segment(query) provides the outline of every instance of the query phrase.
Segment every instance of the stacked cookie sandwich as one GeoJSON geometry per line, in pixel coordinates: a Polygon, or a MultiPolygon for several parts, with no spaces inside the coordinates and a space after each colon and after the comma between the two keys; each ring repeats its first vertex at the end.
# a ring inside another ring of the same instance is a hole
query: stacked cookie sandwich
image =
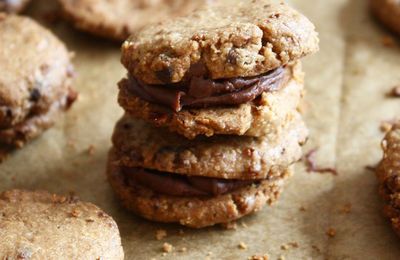
{"type": "Polygon", "coordinates": [[[303,88],[303,75],[299,59],[318,50],[318,39],[312,23],[305,17],[284,3],[268,0],[254,1],[223,1],[196,11],[188,16],[146,27],[126,41],[122,47],[122,62],[128,71],[128,76],[119,83],[119,102],[126,112],[117,124],[113,136],[113,147],[110,152],[107,172],[110,183],[125,206],[147,219],[164,222],[178,222],[184,225],[197,228],[229,222],[261,209],[265,204],[276,200],[284,180],[289,175],[292,164],[302,157],[301,145],[306,141],[308,132],[297,109],[302,98],[303,88]]]}

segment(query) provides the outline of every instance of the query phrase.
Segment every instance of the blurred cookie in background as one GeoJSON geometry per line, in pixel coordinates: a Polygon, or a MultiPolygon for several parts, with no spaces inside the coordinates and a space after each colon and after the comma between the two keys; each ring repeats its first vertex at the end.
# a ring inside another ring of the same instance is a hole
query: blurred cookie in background
{"type": "Polygon", "coordinates": [[[77,97],[77,93],[71,87],[72,72],[71,55],[61,41],[48,30],[38,24],[30,18],[14,15],[0,14],[0,134],[0,147],[20,148],[26,143],[39,135],[45,130],[51,127],[60,115],[70,107],[77,97]]]}
{"type": "Polygon", "coordinates": [[[371,10],[374,15],[386,26],[391,30],[399,34],[400,34],[400,0],[371,0],[371,10]]]}
{"type": "Polygon", "coordinates": [[[14,13],[18,13],[24,10],[28,4],[29,4],[30,0],[0,0],[0,12],[14,13]]]}
{"type": "Polygon", "coordinates": [[[213,1],[207,0],[139,0],[135,1],[127,0],[59,0],[66,17],[69,20],[79,29],[89,32],[96,35],[121,41],[125,40],[127,37],[137,30],[150,23],[154,23],[166,20],[173,17],[184,15],[205,4],[213,1]]]}
{"type": "Polygon", "coordinates": [[[0,249],[0,259],[113,259],[117,260],[124,258],[119,231],[117,225],[114,220],[99,208],[91,203],[83,202],[74,196],[64,196],[53,194],[43,191],[10,190],[0,193],[0,234],[1,238],[0,249]]]}

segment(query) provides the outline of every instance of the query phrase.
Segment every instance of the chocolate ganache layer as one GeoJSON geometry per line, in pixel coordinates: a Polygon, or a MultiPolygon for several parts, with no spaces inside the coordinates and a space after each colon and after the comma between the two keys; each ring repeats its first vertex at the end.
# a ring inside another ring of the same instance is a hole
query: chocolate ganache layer
{"type": "Polygon", "coordinates": [[[147,187],[154,191],[163,194],[175,196],[215,196],[224,194],[254,183],[255,184],[260,182],[256,180],[230,180],[213,178],[178,175],[177,174],[163,173],[152,170],[141,168],[130,168],[124,167],[122,169],[122,173],[125,177],[129,185],[130,184],[139,184],[147,187]]]}
{"type": "Polygon", "coordinates": [[[213,106],[236,105],[242,104],[253,100],[264,92],[278,91],[283,86],[290,73],[290,69],[285,67],[281,67],[264,74],[253,77],[243,78],[240,77],[236,78],[216,80],[208,79],[203,76],[197,76],[193,75],[189,80],[181,83],[162,85],[149,85],[129,75],[127,79],[121,80],[119,84],[120,88],[126,88],[139,97],[149,102],[166,106],[178,112],[185,107],[190,108],[200,108],[213,106]]]}

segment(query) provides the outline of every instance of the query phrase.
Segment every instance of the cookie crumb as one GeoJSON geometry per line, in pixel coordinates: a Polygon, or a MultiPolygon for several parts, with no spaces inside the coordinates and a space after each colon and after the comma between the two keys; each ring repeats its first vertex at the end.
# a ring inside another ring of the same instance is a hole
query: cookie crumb
{"type": "Polygon", "coordinates": [[[207,254],[207,256],[209,256],[213,255],[213,252],[209,251],[207,254]]]}
{"type": "Polygon", "coordinates": [[[317,166],[315,161],[315,157],[316,153],[318,150],[318,148],[315,148],[311,150],[304,156],[304,160],[306,167],[307,172],[326,173],[330,173],[335,176],[338,175],[337,170],[333,168],[328,167],[326,168],[322,168],[317,166]]]}
{"type": "Polygon", "coordinates": [[[238,246],[240,248],[238,249],[247,250],[248,246],[243,242],[240,242],[238,246]]]}
{"type": "Polygon", "coordinates": [[[307,209],[303,206],[302,205],[299,209],[300,211],[305,212],[306,210],[307,209]]]}
{"type": "Polygon", "coordinates": [[[95,152],[95,146],[94,145],[90,145],[87,150],[88,155],[92,156],[95,152]]]}
{"type": "Polygon", "coordinates": [[[173,247],[172,245],[168,243],[164,243],[163,245],[163,249],[164,253],[168,253],[172,252],[173,248],[173,247]]]}
{"type": "Polygon", "coordinates": [[[236,230],[237,228],[237,223],[233,221],[234,222],[230,222],[221,224],[223,227],[224,228],[228,230],[236,230]]]}
{"type": "Polygon", "coordinates": [[[281,247],[281,250],[288,250],[289,248],[290,247],[286,244],[282,244],[284,245],[281,245],[280,249],[281,247]]]}
{"type": "Polygon", "coordinates": [[[281,254],[278,258],[278,260],[285,260],[286,258],[282,255],[281,254]]]}
{"type": "Polygon", "coordinates": [[[380,131],[384,133],[385,133],[389,132],[394,124],[395,124],[396,120],[394,119],[392,120],[385,120],[380,123],[380,131]]]}
{"type": "Polygon", "coordinates": [[[185,247],[181,247],[183,248],[179,249],[179,252],[186,252],[187,250],[187,248],[185,247]]]}
{"type": "Polygon", "coordinates": [[[296,242],[290,242],[288,243],[291,247],[296,248],[300,247],[298,246],[300,245],[296,242]]]}
{"type": "Polygon", "coordinates": [[[167,236],[167,234],[166,230],[162,229],[158,230],[156,230],[156,232],[155,236],[157,240],[161,240],[167,236]]]}
{"type": "Polygon", "coordinates": [[[334,228],[330,227],[326,232],[327,235],[332,238],[336,236],[336,230],[334,228]]]}
{"type": "Polygon", "coordinates": [[[270,257],[266,254],[265,254],[261,256],[259,255],[255,255],[248,257],[248,260],[268,260],[269,258],[270,257]]]}
{"type": "Polygon", "coordinates": [[[241,222],[241,226],[244,228],[248,228],[247,224],[245,222],[241,222]]]}
{"type": "Polygon", "coordinates": [[[389,97],[400,97],[400,84],[395,86],[387,93],[388,98],[389,97]]]}
{"type": "Polygon", "coordinates": [[[347,203],[340,209],[340,213],[347,214],[349,214],[350,213],[352,208],[352,204],[351,203],[347,203]]]}
{"type": "Polygon", "coordinates": [[[388,35],[386,35],[382,37],[382,44],[386,47],[393,47],[395,46],[395,42],[394,38],[388,35]]]}

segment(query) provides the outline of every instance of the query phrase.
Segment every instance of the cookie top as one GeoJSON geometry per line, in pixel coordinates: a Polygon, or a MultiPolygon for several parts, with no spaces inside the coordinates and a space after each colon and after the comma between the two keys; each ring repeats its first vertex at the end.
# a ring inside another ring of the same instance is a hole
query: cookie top
{"type": "Polygon", "coordinates": [[[27,6],[30,1],[31,0],[0,0],[0,12],[5,11],[3,12],[12,13],[16,13],[20,12],[27,6]]]}
{"type": "Polygon", "coordinates": [[[389,217],[396,232],[400,235],[400,163],[400,122],[398,122],[386,135],[382,143],[383,154],[383,158],[377,170],[377,175],[381,184],[380,189],[380,193],[385,201],[384,213],[389,217]]]}
{"type": "Polygon", "coordinates": [[[213,4],[197,10],[185,17],[165,21],[148,26],[141,30],[125,41],[122,47],[122,62],[131,74],[136,78],[146,83],[151,84],[173,83],[180,82],[196,65],[201,64],[207,77],[214,79],[254,76],[264,73],[314,52],[318,51],[318,38],[314,26],[307,18],[284,3],[273,0],[231,1],[221,0],[213,4]]]}
{"type": "Polygon", "coordinates": [[[2,239],[0,246],[0,259],[123,259],[123,252],[118,228],[113,219],[96,206],[90,203],[81,202],[74,197],[54,195],[44,191],[36,191],[13,190],[0,193],[0,235],[2,239]]]}
{"type": "Polygon", "coordinates": [[[72,68],[70,60],[70,55],[63,43],[50,32],[29,18],[12,15],[0,14],[0,117],[0,128],[8,128],[24,120],[30,115],[44,113],[49,110],[54,101],[56,101],[67,95],[70,85],[72,68]]]}
{"type": "Polygon", "coordinates": [[[206,3],[209,0],[193,0],[189,1],[185,0],[129,0],[59,0],[68,19],[71,20],[75,26],[81,29],[97,35],[122,41],[126,39],[131,34],[142,27],[147,24],[169,19],[176,16],[181,16],[206,3]]]}
{"type": "Polygon", "coordinates": [[[117,159],[115,163],[121,165],[131,167],[141,167],[166,172],[197,176],[211,177],[227,179],[263,179],[273,175],[273,171],[287,167],[302,157],[301,144],[305,142],[308,132],[299,114],[295,114],[292,119],[277,136],[276,140],[272,141],[265,137],[258,138],[242,136],[228,136],[200,137],[193,140],[189,140],[178,134],[171,133],[167,129],[155,128],[142,121],[133,119],[126,115],[117,123],[113,136],[113,143],[117,159]]]}
{"type": "Polygon", "coordinates": [[[400,0],[371,0],[371,10],[374,15],[385,25],[391,30],[400,34],[400,0]]]}

